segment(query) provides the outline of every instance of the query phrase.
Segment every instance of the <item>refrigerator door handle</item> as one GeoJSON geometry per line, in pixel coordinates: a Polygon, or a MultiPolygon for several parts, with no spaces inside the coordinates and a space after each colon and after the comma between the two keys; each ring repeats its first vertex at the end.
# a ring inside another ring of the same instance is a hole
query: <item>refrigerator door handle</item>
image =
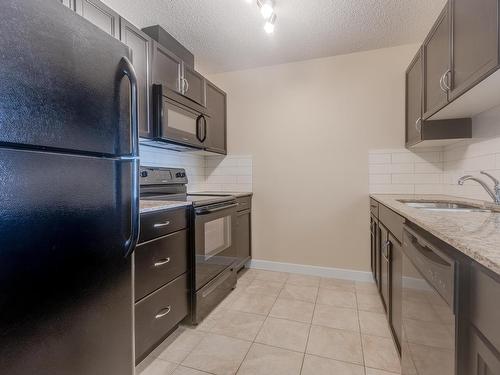
{"type": "Polygon", "coordinates": [[[131,234],[126,243],[127,248],[125,256],[129,256],[134,250],[139,238],[139,221],[140,217],[139,196],[139,168],[138,164],[139,148],[138,123],[138,99],[137,78],[134,67],[127,57],[123,57],[120,62],[121,68],[121,72],[129,78],[131,93],[130,97],[131,115],[131,132],[132,158],[133,168],[131,186],[131,234]]]}
{"type": "Polygon", "coordinates": [[[127,76],[130,82],[131,93],[130,97],[131,115],[131,136],[132,152],[132,156],[139,156],[139,152],[138,121],[138,97],[137,78],[135,70],[131,62],[127,57],[123,57],[121,61],[121,70],[124,75],[127,76]]]}

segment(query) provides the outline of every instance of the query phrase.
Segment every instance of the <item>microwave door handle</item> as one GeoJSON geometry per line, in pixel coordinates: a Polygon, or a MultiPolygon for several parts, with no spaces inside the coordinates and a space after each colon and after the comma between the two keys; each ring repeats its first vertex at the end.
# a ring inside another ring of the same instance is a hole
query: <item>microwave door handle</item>
{"type": "Polygon", "coordinates": [[[203,142],[203,141],[200,135],[200,121],[203,116],[204,115],[199,115],[196,120],[196,138],[197,138],[199,142],[203,142]]]}
{"type": "Polygon", "coordinates": [[[207,136],[207,121],[205,116],[203,115],[201,115],[203,122],[203,129],[204,127],[203,134],[203,139],[200,141],[203,142],[206,140],[207,136]]]}
{"type": "Polygon", "coordinates": [[[156,136],[161,136],[163,125],[163,121],[164,111],[163,106],[162,89],[163,91],[162,85],[153,84],[153,91],[152,89],[153,95],[153,123],[155,124],[154,128],[157,128],[153,131],[156,133],[156,136]]]}

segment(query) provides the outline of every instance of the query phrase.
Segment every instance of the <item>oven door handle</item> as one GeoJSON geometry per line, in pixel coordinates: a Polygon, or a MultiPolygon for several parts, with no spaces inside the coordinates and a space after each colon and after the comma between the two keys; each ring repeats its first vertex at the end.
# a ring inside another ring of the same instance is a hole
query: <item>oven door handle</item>
{"type": "Polygon", "coordinates": [[[232,204],[220,207],[214,208],[199,208],[195,210],[195,213],[198,215],[204,215],[221,211],[236,207],[238,206],[238,203],[233,203],[235,204],[232,204]]]}

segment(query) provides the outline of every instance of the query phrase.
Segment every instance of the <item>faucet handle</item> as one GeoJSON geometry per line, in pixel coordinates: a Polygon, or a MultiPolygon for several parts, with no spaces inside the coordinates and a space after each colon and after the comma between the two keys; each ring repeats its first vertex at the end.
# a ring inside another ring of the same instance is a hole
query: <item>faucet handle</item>
{"type": "Polygon", "coordinates": [[[490,178],[494,183],[496,187],[500,185],[500,181],[496,178],[490,174],[484,171],[480,171],[480,173],[490,178]]]}

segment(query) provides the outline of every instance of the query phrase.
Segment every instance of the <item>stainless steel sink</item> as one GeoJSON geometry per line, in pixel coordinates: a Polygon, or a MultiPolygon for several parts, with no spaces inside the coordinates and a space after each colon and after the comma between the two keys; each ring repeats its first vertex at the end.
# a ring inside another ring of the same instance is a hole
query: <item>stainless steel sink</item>
{"type": "Polygon", "coordinates": [[[492,212],[495,210],[484,208],[478,207],[466,204],[459,203],[445,202],[419,201],[400,200],[401,203],[403,203],[409,207],[426,210],[432,211],[453,212],[492,212]]]}

